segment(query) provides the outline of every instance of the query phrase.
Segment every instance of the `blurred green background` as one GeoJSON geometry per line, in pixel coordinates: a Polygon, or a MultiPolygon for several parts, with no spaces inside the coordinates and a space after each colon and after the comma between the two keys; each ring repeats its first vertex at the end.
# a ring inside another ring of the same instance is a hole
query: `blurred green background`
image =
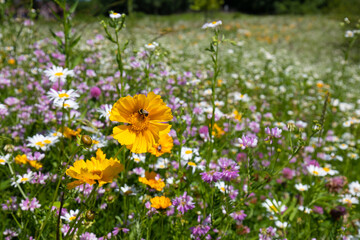
{"type": "MultiPolygon", "coordinates": [[[[76,13],[91,16],[97,16],[107,14],[111,10],[131,15],[133,13],[142,13],[149,14],[164,15],[194,11],[201,11],[206,13],[210,13],[216,11],[221,11],[238,12],[250,14],[260,14],[264,15],[275,14],[332,14],[344,16],[358,16],[360,13],[360,0],[80,0],[76,13]]],[[[34,8],[39,9],[46,15],[46,11],[56,10],[52,0],[12,0],[14,8],[20,8],[32,3],[34,8]]],[[[75,2],[74,0],[66,0],[70,3],[75,2]]]]}

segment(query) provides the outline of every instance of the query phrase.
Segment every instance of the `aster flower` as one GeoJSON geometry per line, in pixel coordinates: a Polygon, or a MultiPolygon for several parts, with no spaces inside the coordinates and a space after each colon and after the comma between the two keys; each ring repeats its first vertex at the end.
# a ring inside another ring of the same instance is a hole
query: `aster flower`
{"type": "Polygon", "coordinates": [[[74,76],[74,74],[73,70],[68,70],[66,67],[65,69],[61,67],[53,66],[53,67],[44,71],[45,75],[49,78],[50,81],[55,82],[59,80],[61,81],[65,81],[67,76],[74,76]]]}
{"type": "Polygon", "coordinates": [[[195,204],[193,203],[193,199],[192,197],[187,195],[187,192],[183,192],[185,193],[181,196],[180,197],[176,197],[173,201],[174,208],[175,207],[177,207],[177,210],[183,214],[188,211],[194,208],[195,208],[195,204]]]}
{"type": "Polygon", "coordinates": [[[121,193],[125,195],[135,195],[135,190],[132,188],[134,187],[128,186],[126,184],[122,187],[120,187],[121,193]]]}
{"type": "Polygon", "coordinates": [[[15,186],[17,182],[17,184],[23,183],[21,184],[23,184],[30,181],[31,179],[32,181],[33,176],[33,172],[29,171],[29,172],[23,175],[16,175],[17,179],[15,182],[14,178],[11,184],[13,186],[15,186]]]}
{"type": "Polygon", "coordinates": [[[160,96],[150,92],[147,96],[140,94],[133,97],[129,96],[121,98],[115,103],[111,111],[110,120],[120,122],[126,123],[126,125],[121,125],[113,128],[113,135],[114,139],[118,140],[120,144],[125,145],[134,153],[143,153],[148,152],[153,145],[158,143],[161,134],[167,134],[170,130],[171,124],[165,123],[173,119],[170,108],[166,106],[160,96]]]}
{"type": "Polygon", "coordinates": [[[68,184],[68,188],[71,189],[82,184],[87,183],[91,185],[97,182],[101,188],[103,184],[112,182],[114,177],[116,177],[123,169],[123,165],[116,159],[111,158],[106,160],[106,154],[103,153],[101,149],[98,149],[96,153],[96,157],[92,157],[91,160],[83,161],[85,160],[79,160],[74,163],[74,166],[72,166],[66,170],[66,174],[73,178],[79,179],[78,180],[68,184]]]}
{"type": "Polygon", "coordinates": [[[170,199],[164,196],[159,197],[157,196],[155,197],[150,199],[151,204],[151,208],[152,207],[156,209],[165,209],[172,205],[170,199]]]}
{"type": "Polygon", "coordinates": [[[171,151],[173,147],[173,141],[172,137],[167,134],[162,134],[159,139],[158,142],[159,143],[154,144],[153,147],[149,149],[149,152],[157,157],[158,157],[164,154],[165,153],[171,153],[171,151]]]}
{"type": "Polygon", "coordinates": [[[54,102],[54,106],[60,108],[64,107],[66,109],[77,109],[79,108],[79,104],[75,101],[71,99],[65,99],[64,101],[60,101],[54,102]]]}
{"type": "Polygon", "coordinates": [[[154,170],[160,169],[164,169],[168,166],[169,162],[169,160],[164,158],[158,158],[157,162],[154,167],[156,169],[154,170]]]}
{"type": "Polygon", "coordinates": [[[288,227],[289,226],[291,225],[286,222],[282,222],[278,220],[276,222],[275,220],[275,224],[278,228],[282,228],[283,229],[288,227]]]}
{"type": "Polygon", "coordinates": [[[165,184],[162,179],[158,178],[156,173],[154,172],[150,172],[146,171],[145,173],[145,177],[139,177],[139,182],[143,183],[158,191],[162,191],[165,186],[165,184]]]}
{"type": "Polygon", "coordinates": [[[223,193],[225,193],[228,189],[228,188],[225,183],[226,182],[221,181],[220,182],[216,182],[215,184],[215,188],[216,187],[223,193]]]}

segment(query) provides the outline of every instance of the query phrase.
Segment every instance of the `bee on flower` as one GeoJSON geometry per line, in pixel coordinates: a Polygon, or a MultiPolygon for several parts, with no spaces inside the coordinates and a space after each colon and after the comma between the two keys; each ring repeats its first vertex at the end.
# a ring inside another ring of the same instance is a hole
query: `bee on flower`
{"type": "Polygon", "coordinates": [[[69,76],[74,77],[74,71],[72,70],[68,70],[67,68],[63,68],[59,66],[51,66],[53,67],[44,71],[45,75],[48,77],[51,82],[55,82],[60,80],[61,81],[65,81],[68,75],[69,76]]]}
{"type": "Polygon", "coordinates": [[[121,98],[115,103],[111,111],[110,120],[124,123],[124,125],[120,125],[113,128],[113,138],[117,140],[120,144],[125,145],[131,152],[138,153],[145,153],[156,144],[158,144],[161,135],[169,133],[171,126],[167,122],[172,120],[173,117],[170,109],[163,101],[160,96],[152,92],[147,95],[139,94],[133,97],[129,96],[121,98]]]}

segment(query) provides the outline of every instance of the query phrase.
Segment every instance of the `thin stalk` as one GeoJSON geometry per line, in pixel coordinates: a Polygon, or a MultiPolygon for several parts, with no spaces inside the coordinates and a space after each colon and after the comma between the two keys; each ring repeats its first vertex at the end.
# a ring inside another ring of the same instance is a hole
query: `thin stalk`
{"type": "Polygon", "coordinates": [[[8,164],[10,172],[14,179],[16,187],[18,188],[20,192],[24,199],[27,199],[27,197],[23,190],[19,184],[16,180],[16,176],[12,168],[11,163],[8,162],[8,164]]]}

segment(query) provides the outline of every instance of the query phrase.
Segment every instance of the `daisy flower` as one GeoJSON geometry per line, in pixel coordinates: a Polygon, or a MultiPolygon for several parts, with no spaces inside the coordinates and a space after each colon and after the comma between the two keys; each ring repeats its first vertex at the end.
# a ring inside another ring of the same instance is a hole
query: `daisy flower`
{"type": "Polygon", "coordinates": [[[61,81],[65,81],[67,76],[74,76],[74,74],[73,70],[68,70],[66,67],[65,69],[61,67],[53,66],[51,66],[53,67],[44,71],[45,75],[49,78],[50,81],[55,82],[60,80],[61,81]]]}
{"type": "Polygon", "coordinates": [[[299,191],[304,192],[302,191],[307,191],[308,190],[310,186],[305,184],[306,185],[304,185],[300,183],[299,184],[295,184],[295,188],[299,191]]]}
{"type": "Polygon", "coordinates": [[[76,91],[71,89],[69,90],[65,90],[57,91],[53,89],[50,89],[50,90],[47,94],[50,100],[54,102],[60,102],[62,103],[69,99],[75,100],[74,99],[80,96],[79,95],[76,91]]]}
{"type": "Polygon", "coordinates": [[[169,133],[171,126],[167,122],[172,120],[173,118],[171,110],[163,101],[160,96],[152,92],[147,95],[139,94],[133,97],[129,96],[121,98],[115,103],[111,111],[110,120],[124,123],[127,125],[120,125],[113,128],[113,138],[117,140],[122,145],[126,145],[128,149],[135,153],[143,153],[148,152],[150,148],[160,140],[160,135],[169,133]]]}
{"type": "Polygon", "coordinates": [[[154,167],[156,170],[159,169],[164,169],[168,166],[169,162],[169,160],[167,159],[162,158],[158,158],[157,162],[154,167]]]}
{"type": "Polygon", "coordinates": [[[198,150],[196,149],[189,148],[187,147],[183,147],[181,150],[181,159],[185,161],[188,161],[192,159],[193,157],[194,156],[198,154],[198,150]]]}
{"type": "Polygon", "coordinates": [[[344,204],[348,204],[349,205],[354,204],[358,204],[359,202],[359,200],[358,199],[354,197],[349,194],[345,194],[347,195],[343,195],[342,198],[343,199],[338,200],[344,204]]]}
{"type": "Polygon", "coordinates": [[[66,109],[77,109],[79,108],[79,104],[73,100],[71,99],[67,99],[63,101],[54,102],[54,106],[60,108],[64,107],[66,109]]]}
{"type": "Polygon", "coordinates": [[[137,154],[133,153],[132,156],[133,160],[137,163],[141,163],[139,162],[145,163],[146,156],[143,154],[137,154]]]}
{"type": "Polygon", "coordinates": [[[224,181],[220,181],[215,183],[215,187],[217,187],[222,193],[226,193],[225,192],[227,188],[227,186],[226,186],[224,181]]]}
{"type": "Polygon", "coordinates": [[[116,12],[111,11],[109,15],[111,19],[117,19],[122,17],[122,14],[120,14],[116,12]]]}
{"type": "Polygon", "coordinates": [[[40,150],[44,151],[48,150],[50,146],[54,145],[58,140],[58,138],[53,136],[44,136],[40,134],[36,134],[36,135],[27,139],[28,142],[27,146],[36,148],[37,150],[42,149],[40,150]]]}
{"type": "Polygon", "coordinates": [[[127,186],[126,184],[122,187],[120,187],[121,193],[125,195],[135,195],[133,187],[129,186],[127,186]]]}
{"type": "Polygon", "coordinates": [[[64,216],[61,216],[61,219],[63,219],[68,222],[70,222],[76,219],[76,217],[79,212],[78,208],[77,210],[73,211],[75,210],[70,210],[70,212],[65,213],[64,216]]]}
{"type": "Polygon", "coordinates": [[[217,27],[218,26],[222,25],[222,21],[220,20],[218,21],[214,21],[209,23],[205,23],[202,27],[202,29],[213,28],[217,27]]]}
{"type": "Polygon", "coordinates": [[[351,182],[349,185],[349,192],[353,195],[359,197],[360,197],[360,185],[359,181],[354,181],[356,182],[351,182]]]}
{"type": "Polygon", "coordinates": [[[278,221],[275,222],[275,224],[278,228],[282,228],[282,229],[287,227],[289,224],[286,222],[282,222],[278,220],[278,221]]]}
{"type": "Polygon", "coordinates": [[[107,143],[106,139],[102,136],[99,137],[95,135],[94,135],[90,137],[92,138],[92,144],[90,150],[93,151],[97,150],[97,149],[105,147],[107,144],[107,143]]]}
{"type": "Polygon", "coordinates": [[[23,175],[18,175],[15,177],[19,178],[17,180],[12,182],[11,185],[14,186],[17,184],[15,183],[19,184],[22,183],[23,184],[30,181],[31,179],[32,181],[33,176],[33,172],[29,171],[29,172],[23,175]]]}
{"type": "Polygon", "coordinates": [[[322,170],[324,169],[314,165],[309,165],[308,167],[307,165],[307,169],[310,174],[314,176],[325,176],[327,174],[326,171],[322,170]]]}
{"type": "Polygon", "coordinates": [[[309,214],[313,212],[313,210],[307,207],[301,206],[298,207],[299,210],[305,212],[303,213],[309,214]]]}
{"type": "Polygon", "coordinates": [[[103,105],[98,109],[97,110],[98,113],[100,113],[100,118],[105,118],[107,122],[108,120],[109,122],[109,118],[111,113],[112,105],[108,104],[104,104],[106,105],[103,105]]]}
{"type": "Polygon", "coordinates": [[[145,48],[148,50],[152,51],[156,49],[157,46],[158,48],[159,44],[157,42],[153,42],[151,43],[145,44],[145,48]]]}
{"type": "Polygon", "coordinates": [[[330,169],[330,165],[325,166],[324,168],[322,168],[324,172],[325,170],[326,175],[331,175],[332,176],[339,173],[337,172],[339,171],[330,169]]]}
{"type": "Polygon", "coordinates": [[[4,157],[4,155],[0,155],[0,165],[4,165],[8,162],[10,158],[10,154],[6,154],[4,157]]]}
{"type": "Polygon", "coordinates": [[[274,200],[266,199],[264,203],[262,203],[262,207],[263,205],[270,213],[274,213],[278,214],[285,211],[286,210],[286,206],[282,205],[282,203],[283,202],[274,200]]]}

